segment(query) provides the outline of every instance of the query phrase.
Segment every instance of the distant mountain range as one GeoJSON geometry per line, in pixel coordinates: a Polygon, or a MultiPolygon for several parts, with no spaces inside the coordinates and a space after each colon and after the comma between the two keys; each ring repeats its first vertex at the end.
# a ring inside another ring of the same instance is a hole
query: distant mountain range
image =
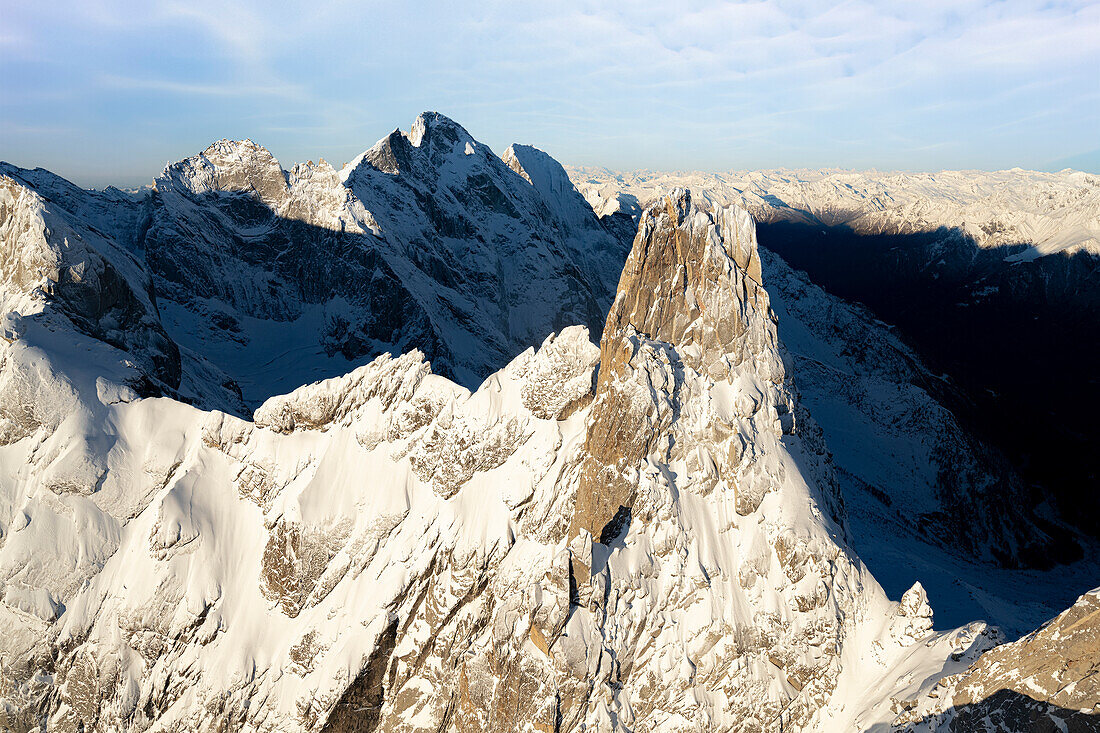
{"type": "Polygon", "coordinates": [[[656,199],[671,187],[686,186],[700,191],[717,204],[736,204],[749,211],[758,223],[785,222],[833,227],[843,225],[858,235],[907,235],[946,229],[956,230],[983,248],[1025,244],[1027,248],[1013,254],[1013,260],[1029,259],[1055,253],[1070,254],[1081,251],[1100,256],[1100,175],[1071,170],[1049,173],[1016,169],[1001,171],[942,171],[938,173],[889,173],[834,170],[773,170],[722,173],[637,171],[625,172],[599,168],[569,167],[570,178],[598,212],[656,199]]]}

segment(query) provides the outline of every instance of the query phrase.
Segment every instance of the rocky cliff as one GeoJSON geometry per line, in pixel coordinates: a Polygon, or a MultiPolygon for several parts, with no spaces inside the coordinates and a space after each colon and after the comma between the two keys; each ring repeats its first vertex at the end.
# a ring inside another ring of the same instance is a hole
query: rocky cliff
{"type": "Polygon", "coordinates": [[[1007,731],[1066,731],[1084,733],[1100,730],[1100,588],[1083,595],[1068,609],[1018,641],[1000,646],[984,654],[967,671],[943,678],[926,696],[906,703],[907,711],[894,722],[898,727],[910,731],[938,731],[988,733],[1007,731]]]}

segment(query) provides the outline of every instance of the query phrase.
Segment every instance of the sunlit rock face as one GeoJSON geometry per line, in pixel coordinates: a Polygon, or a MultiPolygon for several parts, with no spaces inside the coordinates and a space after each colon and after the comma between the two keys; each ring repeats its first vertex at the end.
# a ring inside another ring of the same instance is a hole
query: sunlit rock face
{"type": "MultiPolygon", "coordinates": [[[[684,457],[685,446],[718,436],[684,435],[679,440],[664,434],[676,415],[685,369],[732,385],[747,360],[753,361],[743,370],[771,385],[782,414],[789,414],[789,407],[773,386],[784,378],[765,293],[760,284],[760,269],[753,224],[745,211],[732,207],[711,212],[694,207],[689,191],[676,190],[643,213],[632,252],[627,260],[602,340],[595,422],[589,432],[588,453],[572,527],[573,534],[584,528],[597,540],[618,510],[632,508],[637,463],[663,447],[662,458],[684,457]],[[648,367],[651,361],[662,362],[669,378],[657,385],[650,379],[634,379],[635,374],[662,376],[648,367]]],[[[732,483],[744,439],[739,438],[736,446],[725,446],[716,462],[714,456],[695,457],[708,465],[694,467],[717,479],[724,472],[732,483]]],[[[759,406],[761,395],[742,394],[740,409],[759,406]]],[[[745,509],[754,501],[751,490],[741,494],[745,509]]],[[[713,422],[709,429],[724,430],[713,422]]]]}
{"type": "MultiPolygon", "coordinates": [[[[630,210],[633,202],[647,206],[674,186],[690,186],[695,194],[718,205],[735,204],[749,211],[758,225],[768,289],[780,318],[780,335],[797,363],[796,377],[836,456],[846,497],[867,498],[877,518],[860,534],[883,546],[900,530],[946,556],[945,575],[955,558],[979,557],[984,564],[1044,569],[1097,553],[1076,543],[1074,525],[1090,538],[1098,537],[1096,493],[1084,488],[1095,483],[1089,443],[1100,394],[1091,372],[1091,346],[1100,340],[1100,218],[1100,177],[1078,171],[945,171],[913,174],[832,170],[773,170],[714,173],[568,169],[574,183],[600,215],[630,210]],[[896,507],[874,506],[883,493],[904,505],[905,522],[890,521],[896,507]],[[863,413],[876,437],[854,427],[853,413],[863,413]],[[900,345],[906,369],[880,346],[900,345]],[[1057,380],[1051,380],[1050,353],[1061,353],[1057,380]],[[841,346],[833,357],[820,352],[821,340],[841,346]],[[900,395],[916,387],[927,395],[900,395]],[[875,527],[898,524],[879,535],[875,527]],[[809,278],[817,287],[796,284],[809,278]]],[[[1045,610],[1018,627],[1017,616],[964,600],[972,613],[991,613],[1020,633],[1072,601],[1077,593],[1053,591],[1045,610]]],[[[1020,595],[975,572],[968,582],[1014,606],[1020,595]]],[[[925,567],[925,552],[914,551],[913,570],[925,567]]]]}
{"type": "Polygon", "coordinates": [[[598,385],[590,417],[570,533],[578,616],[601,618],[601,638],[614,664],[603,681],[610,689],[620,689],[623,723],[663,729],[735,729],[742,726],[804,725],[835,689],[845,629],[838,607],[853,613],[859,574],[831,535],[839,529],[829,517],[839,512],[828,466],[812,423],[798,430],[760,271],[752,221],[742,209],[700,207],[686,190],[675,190],[645,210],[603,334],[598,385]],[[809,529],[790,512],[813,507],[814,529],[809,529]],[[673,682],[668,668],[692,671],[673,682]],[[796,461],[784,438],[798,449],[796,461]]]}

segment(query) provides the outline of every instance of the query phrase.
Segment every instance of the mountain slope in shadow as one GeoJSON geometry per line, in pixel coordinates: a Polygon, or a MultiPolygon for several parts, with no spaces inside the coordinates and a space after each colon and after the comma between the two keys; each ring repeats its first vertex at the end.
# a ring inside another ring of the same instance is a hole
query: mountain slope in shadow
{"type": "MultiPolygon", "coordinates": [[[[931,368],[950,377],[950,407],[970,429],[1008,456],[1033,492],[1029,500],[1038,507],[1037,515],[1063,518],[1094,537],[1100,536],[1100,475],[1089,448],[1095,435],[1095,416],[1100,409],[1100,381],[1095,368],[1100,342],[1100,259],[1086,253],[1049,255],[1038,259],[1013,261],[1013,255],[1027,251],[1027,245],[982,249],[958,231],[946,230],[910,235],[859,235],[846,228],[781,222],[759,225],[761,245],[775,252],[834,295],[865,304],[878,318],[894,325],[931,368]]],[[[1049,558],[1066,562],[1079,554],[1069,542],[1049,558]]],[[[1025,565],[1044,565],[1044,558],[1023,558],[1025,565]]]]}

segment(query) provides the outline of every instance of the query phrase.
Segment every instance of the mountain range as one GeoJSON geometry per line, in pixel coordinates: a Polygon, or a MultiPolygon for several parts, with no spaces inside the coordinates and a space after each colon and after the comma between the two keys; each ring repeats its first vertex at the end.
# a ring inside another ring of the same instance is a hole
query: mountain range
{"type": "MultiPolygon", "coordinates": [[[[1071,493],[1033,481],[983,420],[973,381],[939,371],[940,356],[866,303],[855,303],[762,244],[766,225],[825,223],[821,206],[808,219],[772,192],[758,195],[778,219],[708,183],[641,191],[604,171],[583,181],[538,149],[514,144],[499,157],[446,116],[427,112],[338,170],[322,161],[286,169],[255,142],[223,140],[167,169],[144,191],[86,191],[47,171],[0,164],[0,635],[1,725],[12,730],[685,730],[1096,730],[1100,649],[1095,535],[1067,509],[1071,493]],[[934,631],[933,607],[949,620],[934,631]]],[[[1057,180],[1028,228],[973,245],[1013,267],[1072,257],[1059,291],[1039,277],[1054,309],[1088,314],[1096,218],[1077,214],[1057,180]]],[[[891,180],[872,179],[901,205],[906,230],[844,204],[828,222],[860,236],[912,235],[923,226],[962,228],[937,194],[918,223],[921,196],[891,180]]],[[[999,200],[976,173],[970,187],[988,207],[999,200]]],[[[955,241],[941,236],[919,248],[921,262],[955,241]]],[[[1083,180],[1080,211],[1099,188],[1083,180]]],[[[825,173],[809,188],[838,185],[825,173]]],[[[994,272],[1010,290],[1012,270],[994,272]]]]}

